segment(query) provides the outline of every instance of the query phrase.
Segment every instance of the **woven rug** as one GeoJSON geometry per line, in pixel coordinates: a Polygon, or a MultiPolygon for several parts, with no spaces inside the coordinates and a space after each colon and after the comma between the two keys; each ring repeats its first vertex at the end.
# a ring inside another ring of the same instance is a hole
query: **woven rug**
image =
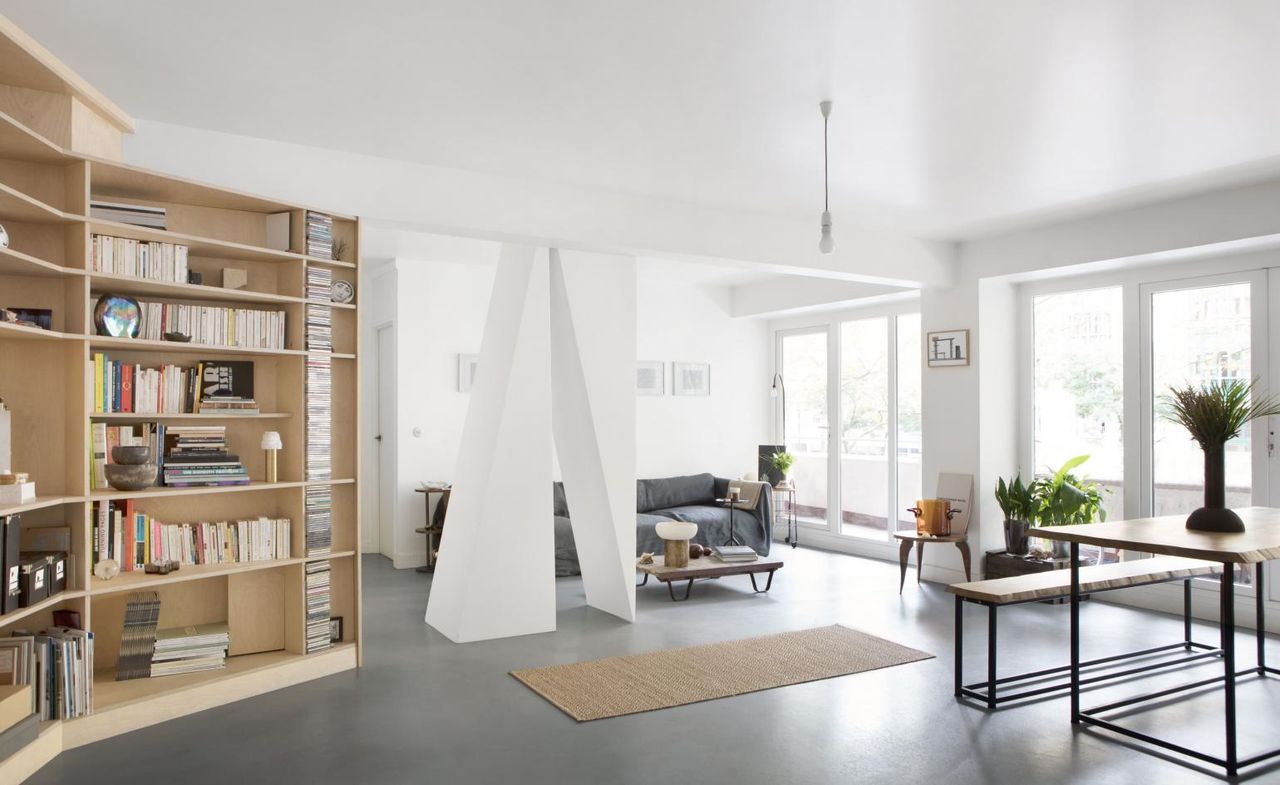
{"type": "Polygon", "coordinates": [[[839,625],[823,627],[726,642],[515,671],[510,674],[579,722],[661,709],[931,659],[933,655],[839,625]]]}

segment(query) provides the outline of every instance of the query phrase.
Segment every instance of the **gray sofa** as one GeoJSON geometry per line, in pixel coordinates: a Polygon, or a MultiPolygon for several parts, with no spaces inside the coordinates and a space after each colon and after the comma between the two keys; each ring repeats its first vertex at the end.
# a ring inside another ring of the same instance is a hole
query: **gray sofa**
{"type": "MultiPolygon", "coordinates": [[[[728,541],[730,526],[730,509],[715,504],[715,499],[726,497],[730,480],[706,474],[637,480],[636,555],[646,552],[661,554],[664,546],[654,530],[656,524],[665,520],[679,520],[698,524],[698,533],[692,541],[705,545],[720,545],[728,541]]],[[[754,508],[733,510],[735,531],[740,542],[751,547],[763,556],[770,552],[773,507],[771,490],[766,483],[754,508]]],[[[554,493],[556,575],[561,576],[579,575],[580,571],[563,483],[556,482],[554,493]]]]}

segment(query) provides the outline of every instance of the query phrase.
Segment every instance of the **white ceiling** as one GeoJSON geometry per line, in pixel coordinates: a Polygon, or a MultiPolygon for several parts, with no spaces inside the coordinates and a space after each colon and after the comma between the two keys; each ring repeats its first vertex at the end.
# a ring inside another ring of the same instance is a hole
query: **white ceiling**
{"type": "Polygon", "coordinates": [[[1280,3],[1273,0],[953,0],[762,1],[744,0],[389,0],[358,2],[303,0],[145,1],[0,0],[0,9],[136,117],[422,162],[559,181],[755,211],[816,216],[821,207],[821,98],[835,99],[831,130],[833,208],[838,222],[851,216],[933,236],[960,237],[1025,220],[1280,173],[1280,3]]]}

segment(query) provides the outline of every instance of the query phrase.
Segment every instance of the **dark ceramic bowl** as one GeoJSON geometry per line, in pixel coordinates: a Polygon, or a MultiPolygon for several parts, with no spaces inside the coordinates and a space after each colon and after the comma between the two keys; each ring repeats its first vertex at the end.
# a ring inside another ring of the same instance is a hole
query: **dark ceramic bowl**
{"type": "Polygon", "coordinates": [[[105,475],[108,483],[115,489],[125,491],[133,491],[145,489],[154,486],[157,475],[157,468],[155,464],[132,465],[116,464],[107,464],[105,468],[105,475]]]}
{"type": "Polygon", "coordinates": [[[113,446],[111,455],[113,462],[120,465],[133,466],[147,464],[150,460],[150,446],[113,446]]]}

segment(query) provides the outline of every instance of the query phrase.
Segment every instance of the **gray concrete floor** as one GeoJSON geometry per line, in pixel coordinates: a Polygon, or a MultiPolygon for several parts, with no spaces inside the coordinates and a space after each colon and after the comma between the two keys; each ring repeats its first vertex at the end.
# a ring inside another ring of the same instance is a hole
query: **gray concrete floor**
{"type": "MultiPolygon", "coordinates": [[[[1069,726],[1066,698],[990,713],[958,705],[951,696],[953,602],[940,585],[908,586],[899,598],[896,565],[812,550],[783,548],[787,562],[769,595],[751,595],[745,576],[697,584],[690,602],[673,604],[660,584],[638,589],[638,622],[630,625],[586,608],[579,579],[558,580],[559,632],[462,646],[452,644],[422,622],[430,577],[409,570],[396,572],[382,557],[365,557],[365,668],[274,692],[67,752],[29,780],[36,785],[77,782],[103,785],[161,780],[190,785],[240,783],[590,783],[975,783],[1180,783],[1213,781],[1209,775],[1069,726]],[[512,669],[752,636],[839,622],[938,655],[934,660],[656,712],[579,725],[506,674],[512,669]]],[[[1027,670],[1066,662],[1067,608],[1037,604],[1008,609],[1002,615],[1002,668],[1027,670]]],[[[1084,607],[1086,657],[1179,639],[1180,619],[1094,602],[1084,607]]],[[[1221,696],[1215,692],[1128,718],[1130,722],[1221,752],[1221,696]]],[[[1242,755],[1280,744],[1280,680],[1241,686],[1242,755]]],[[[985,611],[968,610],[970,679],[981,673],[985,611]]],[[[1213,665],[1141,682],[1144,687],[1213,674],[1213,665]]],[[[1240,637],[1243,662],[1252,663],[1252,639],[1240,637]]],[[[1198,625],[1199,638],[1213,642],[1217,629],[1198,625]]],[[[1102,703],[1112,691],[1087,695],[1086,705],[1102,703]]],[[[1258,775],[1253,782],[1280,781],[1280,772],[1258,775]]]]}

